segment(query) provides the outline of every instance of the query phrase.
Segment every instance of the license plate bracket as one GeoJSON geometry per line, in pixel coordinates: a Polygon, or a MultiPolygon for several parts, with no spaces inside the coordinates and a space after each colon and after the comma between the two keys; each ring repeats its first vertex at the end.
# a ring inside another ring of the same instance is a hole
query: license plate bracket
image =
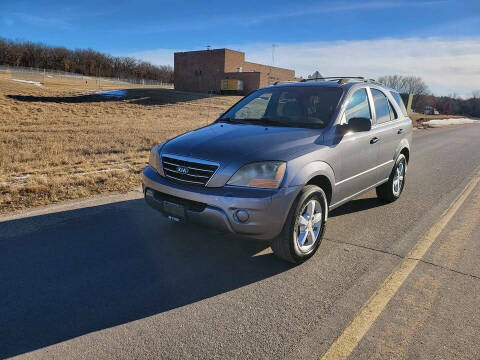
{"type": "Polygon", "coordinates": [[[185,208],[183,205],[167,201],[163,201],[163,208],[165,212],[165,213],[181,220],[185,220],[185,208]]]}

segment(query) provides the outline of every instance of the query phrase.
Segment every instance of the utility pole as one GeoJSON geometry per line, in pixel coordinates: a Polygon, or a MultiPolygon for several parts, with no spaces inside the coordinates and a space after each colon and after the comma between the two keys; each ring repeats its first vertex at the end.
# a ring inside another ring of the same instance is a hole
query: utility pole
{"type": "Polygon", "coordinates": [[[272,64],[270,67],[270,71],[268,75],[269,77],[269,84],[271,84],[275,82],[275,79],[273,75],[273,71],[272,67],[274,67],[275,63],[275,47],[278,47],[278,45],[274,44],[272,44],[272,64]]]}
{"type": "Polygon", "coordinates": [[[279,46],[275,44],[272,44],[272,66],[275,66],[275,48],[279,46]]]}

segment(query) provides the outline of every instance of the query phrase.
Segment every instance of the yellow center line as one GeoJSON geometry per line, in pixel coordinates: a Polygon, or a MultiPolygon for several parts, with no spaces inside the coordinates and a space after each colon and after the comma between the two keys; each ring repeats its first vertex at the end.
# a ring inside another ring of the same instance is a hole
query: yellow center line
{"type": "Polygon", "coordinates": [[[322,360],[338,359],[346,359],[352,352],[401,286],[431,246],[442,231],[474,189],[480,180],[480,175],[478,172],[474,177],[467,185],[461,194],[449,207],[415,245],[404,260],[399,264],[370,298],[362,307],[351,322],[344,330],[340,336],[334,341],[326,353],[323,355],[322,360]]]}

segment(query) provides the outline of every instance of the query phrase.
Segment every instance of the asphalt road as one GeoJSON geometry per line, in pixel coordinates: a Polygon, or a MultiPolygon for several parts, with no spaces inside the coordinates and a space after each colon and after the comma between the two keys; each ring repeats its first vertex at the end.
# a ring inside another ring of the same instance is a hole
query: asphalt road
{"type": "MultiPolygon", "coordinates": [[[[331,213],[324,241],[316,255],[306,263],[296,267],[278,260],[264,243],[216,233],[199,228],[170,223],[146,205],[138,192],[51,207],[14,216],[0,218],[0,357],[64,358],[321,358],[349,326],[363,307],[407,256],[409,252],[478,174],[480,163],[480,125],[416,130],[405,190],[399,201],[386,205],[376,200],[374,192],[370,192],[331,213]]],[[[480,351],[480,188],[478,183],[399,288],[349,353],[350,358],[410,358],[479,359],[480,351]]]]}

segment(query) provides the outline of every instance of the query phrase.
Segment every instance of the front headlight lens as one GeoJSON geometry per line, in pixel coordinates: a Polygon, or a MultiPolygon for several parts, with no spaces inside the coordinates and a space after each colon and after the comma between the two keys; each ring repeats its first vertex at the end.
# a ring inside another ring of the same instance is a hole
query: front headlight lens
{"type": "Polygon", "coordinates": [[[154,146],[149,156],[149,160],[148,162],[149,166],[156,170],[159,174],[163,174],[163,171],[161,166],[160,155],[161,148],[163,147],[163,143],[158,145],[154,146]]]}
{"type": "Polygon", "coordinates": [[[286,168],[286,163],[279,161],[268,161],[266,162],[258,162],[245,165],[238,170],[230,179],[226,184],[230,185],[260,188],[278,188],[283,180],[286,168]]]}

